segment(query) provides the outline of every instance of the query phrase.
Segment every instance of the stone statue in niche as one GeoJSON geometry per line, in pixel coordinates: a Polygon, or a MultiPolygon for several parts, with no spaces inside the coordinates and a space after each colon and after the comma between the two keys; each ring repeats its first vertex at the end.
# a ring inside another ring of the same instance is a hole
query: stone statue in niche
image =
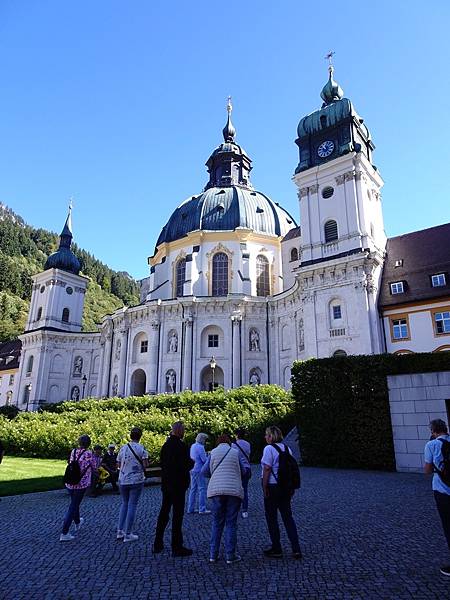
{"type": "Polygon", "coordinates": [[[169,337],[169,352],[172,353],[176,353],[178,348],[178,336],[176,332],[172,331],[169,337]]]}
{"type": "Polygon", "coordinates": [[[253,370],[250,374],[249,384],[253,386],[261,384],[260,383],[260,378],[257,372],[258,371],[253,370]]]}
{"type": "Polygon", "coordinates": [[[73,376],[77,377],[81,376],[83,367],[83,358],[80,356],[76,356],[74,360],[73,369],[73,376]]]}
{"type": "Polygon", "coordinates": [[[302,351],[303,351],[305,347],[304,342],[304,326],[303,319],[300,319],[299,324],[299,350],[302,351]]]}
{"type": "Polygon", "coordinates": [[[119,338],[116,343],[115,358],[117,361],[120,360],[121,348],[121,341],[119,338]]]}
{"type": "Polygon", "coordinates": [[[169,370],[166,374],[166,391],[170,393],[174,393],[175,392],[176,384],[176,374],[174,370],[169,370]]]}
{"type": "Polygon", "coordinates": [[[260,338],[259,334],[257,330],[253,328],[253,329],[250,330],[249,337],[249,347],[250,351],[255,351],[259,352],[260,350],[260,338]]]}
{"type": "Polygon", "coordinates": [[[78,401],[80,398],[80,390],[78,386],[73,386],[71,392],[71,400],[74,401],[78,401]]]}
{"type": "Polygon", "coordinates": [[[118,378],[116,374],[113,381],[112,392],[113,397],[118,395],[118,378]]]}

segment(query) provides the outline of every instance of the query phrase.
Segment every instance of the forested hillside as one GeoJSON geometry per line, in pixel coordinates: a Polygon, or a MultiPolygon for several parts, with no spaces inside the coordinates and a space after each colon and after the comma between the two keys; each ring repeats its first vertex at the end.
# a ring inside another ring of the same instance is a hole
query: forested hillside
{"type": "MultiPolygon", "coordinates": [[[[26,224],[23,219],[0,202],[0,341],[11,340],[24,330],[31,293],[31,276],[43,270],[46,258],[58,248],[59,236],[43,229],[36,229],[26,224]]],[[[90,282],[86,296],[83,323],[83,331],[94,331],[102,316],[113,311],[123,305],[133,305],[139,302],[138,284],[126,274],[113,271],[89,253],[72,244],[72,249],[80,261],[82,267],[81,274],[89,278],[90,282]]]]}

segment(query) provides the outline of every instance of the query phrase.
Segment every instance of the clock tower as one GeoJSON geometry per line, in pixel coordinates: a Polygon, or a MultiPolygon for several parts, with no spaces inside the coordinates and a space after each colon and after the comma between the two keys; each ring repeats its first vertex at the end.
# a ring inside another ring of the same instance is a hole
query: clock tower
{"type": "Polygon", "coordinates": [[[301,119],[298,125],[296,143],[299,148],[299,161],[293,179],[298,189],[301,233],[300,250],[300,264],[296,271],[300,287],[303,291],[305,328],[308,321],[312,331],[305,331],[305,339],[309,339],[311,347],[306,350],[309,356],[324,357],[336,353],[369,354],[383,351],[376,303],[386,244],[380,194],[383,181],[372,161],[374,147],[369,130],[333,76],[334,67],[330,64],[328,81],[321,91],[322,107],[301,119]]]}

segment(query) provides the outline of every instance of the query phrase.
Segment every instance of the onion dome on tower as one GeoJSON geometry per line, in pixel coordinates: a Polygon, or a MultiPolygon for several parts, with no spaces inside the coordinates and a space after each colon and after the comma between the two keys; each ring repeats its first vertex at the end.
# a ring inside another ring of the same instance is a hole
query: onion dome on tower
{"type": "MultiPolygon", "coordinates": [[[[320,95],[323,103],[321,108],[302,118],[298,124],[296,144],[299,148],[299,163],[295,172],[298,173],[320,165],[350,152],[363,152],[370,161],[372,152],[374,148],[369,131],[362,118],[358,115],[349,99],[344,97],[344,91],[333,78],[334,68],[331,63],[328,68],[329,78],[322,90],[320,95]]],[[[326,57],[331,60],[332,53],[326,57]]]]}
{"type": "Polygon", "coordinates": [[[212,153],[206,163],[209,175],[209,179],[203,192],[184,201],[174,212],[160,234],[156,246],[183,238],[189,233],[197,230],[208,231],[232,231],[238,228],[249,229],[259,233],[284,237],[289,230],[296,226],[294,219],[282,208],[265,195],[255,190],[250,182],[251,160],[243,148],[235,142],[236,131],[231,120],[232,105],[229,97],[227,107],[228,117],[223,132],[224,141],[212,153]]]}
{"type": "Polygon", "coordinates": [[[44,268],[44,270],[52,268],[59,269],[78,275],[81,269],[80,262],[71,249],[72,237],[73,239],[72,230],[71,214],[72,212],[72,204],[70,204],[67,218],[60,236],[60,241],[58,250],[47,258],[44,268]]]}

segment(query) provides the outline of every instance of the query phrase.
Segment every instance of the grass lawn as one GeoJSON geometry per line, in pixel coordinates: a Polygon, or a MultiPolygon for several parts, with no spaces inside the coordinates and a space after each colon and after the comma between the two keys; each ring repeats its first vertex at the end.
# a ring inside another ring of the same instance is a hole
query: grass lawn
{"type": "Polygon", "coordinates": [[[62,479],[66,464],[65,460],[29,458],[9,456],[5,456],[0,466],[0,496],[5,496],[57,489],[64,487],[62,479]]]}

